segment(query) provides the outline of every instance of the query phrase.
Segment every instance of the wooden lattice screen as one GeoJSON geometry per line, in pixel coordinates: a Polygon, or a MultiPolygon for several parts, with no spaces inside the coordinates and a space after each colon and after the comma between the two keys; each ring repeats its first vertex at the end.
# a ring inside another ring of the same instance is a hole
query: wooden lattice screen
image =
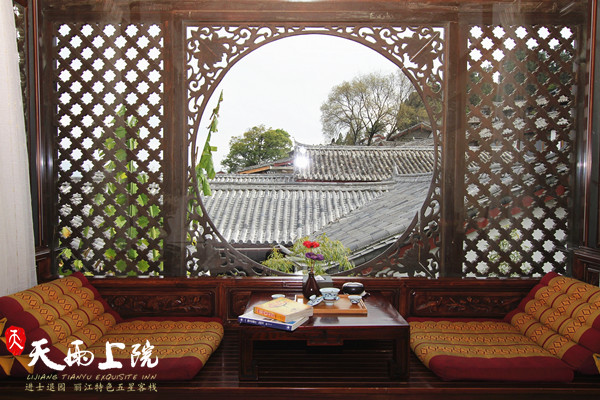
{"type": "MultiPolygon", "coordinates": [[[[163,49],[164,27],[159,24],[129,23],[56,23],[53,40],[56,168],[59,254],[70,265],[81,266],[93,274],[154,275],[177,270],[192,275],[218,274],[267,275],[273,272],[245,258],[221,239],[195,194],[194,167],[200,116],[220,79],[240,56],[274,39],[306,33],[301,25],[228,27],[191,24],[183,28],[185,50],[163,49]],[[185,254],[176,266],[165,257],[163,212],[165,191],[165,173],[172,167],[163,161],[166,132],[170,119],[185,119],[187,131],[168,133],[185,135],[187,174],[182,204],[191,205],[187,220],[187,239],[174,251],[185,254]],[[185,72],[185,84],[165,94],[165,64],[185,72]],[[163,108],[168,95],[187,105],[180,115],[165,115],[163,108]]],[[[575,129],[577,26],[524,26],[476,25],[468,29],[468,79],[465,99],[465,229],[463,273],[468,276],[532,276],[553,269],[564,273],[567,260],[560,250],[568,242],[575,129]]],[[[442,102],[455,99],[443,94],[445,68],[444,43],[454,39],[446,28],[427,26],[348,26],[321,26],[319,32],[355,40],[377,50],[401,66],[418,88],[427,106],[438,144],[445,131],[442,102]]],[[[408,233],[380,257],[350,273],[374,276],[442,275],[439,252],[442,199],[440,166],[446,150],[438,146],[438,158],[430,192],[408,233]]]]}
{"type": "Polygon", "coordinates": [[[159,274],[163,270],[162,251],[162,185],[164,168],[162,164],[163,112],[163,43],[161,26],[140,24],[91,24],[63,23],[55,26],[53,57],[55,61],[57,148],[59,234],[63,258],[78,261],[85,270],[98,274],[108,273],[134,275],[143,274],[159,274]]]}
{"type": "Polygon", "coordinates": [[[551,270],[565,273],[568,260],[562,250],[566,246],[569,229],[569,198],[571,194],[574,156],[575,114],[577,87],[577,27],[562,25],[539,25],[519,26],[477,25],[470,28],[468,37],[469,65],[468,69],[466,151],[466,187],[465,206],[467,210],[464,273],[468,276],[538,276],[551,270]]]}

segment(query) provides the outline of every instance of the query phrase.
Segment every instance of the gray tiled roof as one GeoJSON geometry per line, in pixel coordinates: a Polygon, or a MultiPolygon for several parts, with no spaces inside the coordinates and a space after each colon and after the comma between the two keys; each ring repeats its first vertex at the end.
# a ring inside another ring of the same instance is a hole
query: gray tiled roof
{"type": "Polygon", "coordinates": [[[260,169],[264,169],[270,173],[277,173],[283,170],[287,173],[292,167],[293,160],[291,156],[274,161],[266,162],[259,164],[241,168],[236,172],[241,174],[250,172],[253,170],[260,169]]]}
{"type": "Polygon", "coordinates": [[[256,244],[267,245],[282,244],[289,245],[297,238],[310,235],[315,236],[324,231],[333,239],[341,240],[344,245],[355,251],[366,247],[376,242],[388,242],[402,234],[411,223],[424,199],[431,182],[431,174],[400,176],[386,182],[344,183],[291,182],[286,175],[270,176],[268,180],[258,176],[253,179],[246,175],[232,175],[220,176],[219,181],[211,181],[212,195],[204,199],[207,211],[219,231],[232,244],[256,244]]]}
{"type": "Polygon", "coordinates": [[[312,233],[380,196],[392,187],[392,182],[353,184],[335,183],[292,182],[287,175],[220,175],[217,179],[211,182],[212,195],[204,198],[205,208],[221,234],[231,243],[266,244],[291,244],[295,239],[312,233]]]}
{"type": "Polygon", "coordinates": [[[260,245],[291,244],[298,238],[305,236],[315,236],[324,231],[330,238],[341,240],[343,244],[359,254],[371,252],[396,240],[410,225],[422,204],[430,185],[434,159],[434,147],[430,145],[417,145],[413,142],[408,145],[393,147],[339,146],[303,146],[310,159],[310,167],[304,170],[296,169],[294,173],[256,174],[218,174],[211,182],[212,195],[203,200],[208,213],[219,231],[227,241],[233,244],[260,245]]]}
{"type": "Polygon", "coordinates": [[[347,214],[341,218],[321,228],[319,233],[326,232],[329,237],[334,240],[340,240],[347,247],[354,251],[361,250],[376,243],[391,243],[406,231],[422,206],[431,184],[432,174],[423,174],[421,175],[395,177],[395,183],[391,189],[373,201],[369,202],[347,214]]]}
{"type": "Polygon", "coordinates": [[[304,146],[309,160],[308,166],[304,168],[295,167],[294,172],[297,180],[333,182],[357,182],[384,181],[390,179],[395,170],[400,174],[413,174],[432,173],[434,164],[434,148],[430,146],[413,146],[409,145],[392,147],[346,146],[335,146],[304,146]]]}

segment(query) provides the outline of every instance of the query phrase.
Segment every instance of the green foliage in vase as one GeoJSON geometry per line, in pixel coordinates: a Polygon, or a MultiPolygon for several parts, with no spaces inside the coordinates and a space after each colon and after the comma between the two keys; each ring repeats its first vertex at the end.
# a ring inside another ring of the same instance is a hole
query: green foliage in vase
{"type": "Polygon", "coordinates": [[[294,263],[288,258],[279,250],[276,248],[274,248],[271,254],[266,260],[261,264],[271,269],[287,273],[293,273],[295,269],[294,263]]]}
{"type": "MultiPolygon", "coordinates": [[[[331,240],[324,232],[314,240],[319,243],[319,247],[310,249],[311,252],[323,255],[324,261],[314,263],[314,272],[318,275],[328,274],[352,269],[355,265],[348,259],[351,254],[351,250],[343,245],[339,240],[331,240]]],[[[306,271],[310,266],[305,255],[308,250],[303,243],[308,241],[310,237],[306,236],[296,240],[289,250],[289,254],[285,255],[278,250],[274,250],[267,260],[263,261],[262,264],[272,269],[288,273],[299,271],[306,271]]]]}
{"type": "MultiPolygon", "coordinates": [[[[66,247],[62,247],[56,257],[58,266],[59,274],[63,276],[67,276],[71,274],[74,270],[81,271],[86,275],[90,276],[93,275],[91,272],[84,270],[83,262],[79,259],[73,259],[72,249],[66,247]],[[71,264],[70,268],[66,268],[69,263],[71,264]]],[[[59,246],[61,244],[59,240],[59,246]]]]}

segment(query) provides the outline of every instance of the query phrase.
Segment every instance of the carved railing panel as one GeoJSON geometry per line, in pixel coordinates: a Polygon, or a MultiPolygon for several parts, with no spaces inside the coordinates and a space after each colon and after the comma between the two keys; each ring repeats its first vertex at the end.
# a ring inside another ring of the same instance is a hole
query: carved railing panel
{"type": "Polygon", "coordinates": [[[512,293],[458,293],[454,294],[448,291],[430,292],[417,292],[413,291],[411,294],[412,298],[410,314],[413,316],[418,316],[422,317],[429,316],[441,317],[458,316],[479,316],[483,315],[501,317],[517,307],[523,296],[519,293],[516,294],[512,293]]]}
{"type": "Polygon", "coordinates": [[[246,306],[251,296],[252,292],[249,290],[240,290],[236,291],[232,291],[229,295],[227,302],[228,306],[228,317],[233,318],[246,312],[246,306]]]}
{"type": "Polygon", "coordinates": [[[550,25],[476,25],[469,28],[466,133],[466,195],[464,201],[467,212],[463,273],[467,276],[539,276],[549,271],[566,272],[567,257],[563,250],[567,243],[570,220],[569,198],[572,194],[573,174],[578,61],[578,31],[575,26],[550,25]]]}
{"type": "Polygon", "coordinates": [[[186,29],[187,101],[188,140],[190,159],[188,174],[191,191],[196,196],[190,200],[193,205],[189,218],[187,269],[191,275],[269,275],[278,273],[249,260],[240,254],[227,244],[218,232],[203,207],[195,183],[195,163],[199,156],[197,144],[200,120],[210,97],[229,69],[246,54],[259,47],[279,39],[296,35],[317,33],[336,36],[359,42],[382,54],[399,66],[414,84],[422,98],[429,115],[436,144],[436,162],[430,191],[419,214],[415,216],[412,227],[382,255],[345,273],[372,276],[439,276],[438,248],[439,240],[438,226],[441,201],[440,165],[441,153],[437,139],[442,128],[443,74],[444,29],[432,26],[321,26],[317,27],[297,25],[289,26],[258,25],[254,26],[208,26],[189,24],[186,29]]]}
{"type": "Polygon", "coordinates": [[[159,314],[173,316],[204,316],[206,317],[215,315],[215,303],[214,294],[210,291],[203,291],[202,293],[194,294],[178,294],[174,293],[149,295],[131,294],[105,295],[104,298],[110,306],[122,316],[126,317],[135,316],[151,316],[159,314]]]}
{"type": "Polygon", "coordinates": [[[573,272],[572,276],[576,279],[578,279],[595,286],[600,286],[600,249],[583,247],[573,251],[573,272]]]}
{"type": "MultiPolygon", "coordinates": [[[[226,279],[211,277],[199,279],[173,278],[151,278],[145,279],[92,279],[92,283],[112,307],[125,317],[182,315],[197,316],[217,316],[229,325],[237,323],[237,316],[243,313],[251,294],[255,292],[297,294],[301,293],[301,282],[300,278],[270,277],[263,279],[226,279]],[[156,297],[146,293],[157,293],[156,297]]],[[[448,278],[436,279],[406,278],[402,279],[388,278],[370,278],[354,277],[350,279],[361,281],[369,293],[380,293],[406,317],[462,317],[501,318],[516,307],[522,298],[534,287],[538,280],[530,279],[475,279],[471,280],[448,278]]],[[[340,287],[351,278],[341,277],[333,277],[333,286],[340,287]]]]}

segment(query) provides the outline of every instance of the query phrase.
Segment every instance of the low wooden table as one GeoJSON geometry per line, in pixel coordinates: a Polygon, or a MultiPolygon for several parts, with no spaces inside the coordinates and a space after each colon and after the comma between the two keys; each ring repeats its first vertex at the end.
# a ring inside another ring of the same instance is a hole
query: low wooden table
{"type": "MultiPolygon", "coordinates": [[[[305,323],[292,332],[245,324],[240,324],[240,361],[239,380],[258,380],[258,374],[256,362],[253,358],[255,341],[270,341],[297,340],[306,341],[308,346],[336,346],[343,345],[344,340],[391,340],[393,344],[393,353],[392,358],[389,362],[389,374],[392,379],[404,380],[408,379],[409,373],[408,363],[409,357],[409,325],[393,306],[382,296],[376,293],[364,298],[368,311],[367,315],[341,315],[313,316],[305,323]]],[[[252,293],[245,310],[250,310],[256,305],[271,299],[270,294],[266,293],[252,293]]],[[[286,296],[293,299],[294,295],[286,296]]]]}

